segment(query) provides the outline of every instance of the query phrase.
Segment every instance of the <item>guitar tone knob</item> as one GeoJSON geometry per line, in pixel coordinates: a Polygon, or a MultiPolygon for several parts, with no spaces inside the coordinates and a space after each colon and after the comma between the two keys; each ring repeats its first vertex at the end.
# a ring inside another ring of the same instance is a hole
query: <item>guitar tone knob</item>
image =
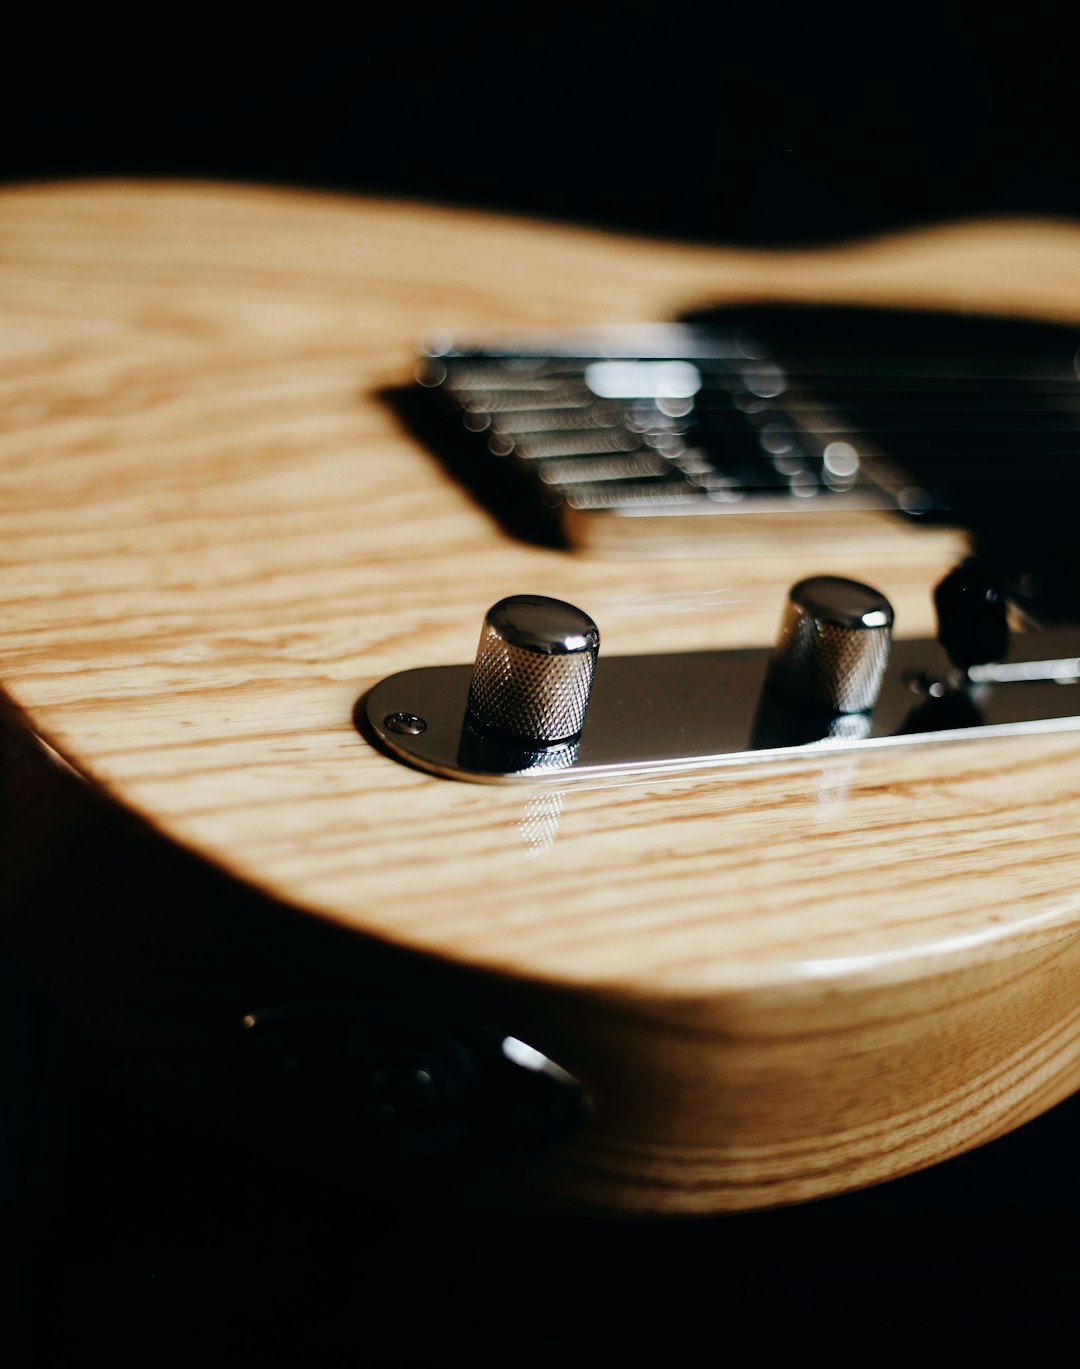
{"type": "Polygon", "coordinates": [[[889,655],[894,614],[890,603],[879,591],[858,582],[834,576],[817,576],[798,582],[791,591],[768,672],[769,683],[774,689],[801,705],[843,714],[865,712],[873,708],[880,692],[889,655]]]}
{"type": "Polygon", "coordinates": [[[482,628],[469,693],[469,711],[473,720],[498,732],[543,745],[565,741],[580,734],[585,719],[599,648],[599,630],[591,618],[571,604],[544,596],[518,595],[501,600],[488,611],[482,628]]]}

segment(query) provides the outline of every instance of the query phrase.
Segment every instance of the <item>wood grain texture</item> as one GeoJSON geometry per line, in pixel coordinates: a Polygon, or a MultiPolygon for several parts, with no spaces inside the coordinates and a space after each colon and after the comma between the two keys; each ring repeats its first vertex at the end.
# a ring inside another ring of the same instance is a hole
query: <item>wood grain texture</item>
{"type": "Polygon", "coordinates": [[[424,206],[252,189],[103,184],[13,189],[0,196],[0,682],[9,709],[91,781],[178,843],[274,898],[372,937],[513,979],[536,1005],[552,1053],[585,1080],[598,1104],[594,1128],[547,1180],[572,1197],[639,1211],[712,1211],[801,1199],[888,1177],[986,1140],[1054,1102],[1080,1084],[1080,853],[1073,834],[1080,765],[1071,736],[923,748],[701,776],[527,793],[439,781],[393,764],[359,739],[350,716],[360,691],[396,669],[470,659],[483,609],[507,592],[547,593],[579,603],[600,623],[607,654],[770,642],[787,585],[807,573],[851,574],[880,586],[894,603],[901,636],[931,630],[930,586],[961,550],[955,535],[894,527],[875,541],[811,547],[774,533],[739,554],[690,561],[604,562],[510,542],[402,429],[377,392],[409,378],[415,338],[434,325],[485,335],[523,327],[659,319],[715,300],[803,298],[974,308],[1080,320],[1080,231],[1069,225],[1021,221],[954,226],[825,251],[765,253],[666,244],[424,206]]]}

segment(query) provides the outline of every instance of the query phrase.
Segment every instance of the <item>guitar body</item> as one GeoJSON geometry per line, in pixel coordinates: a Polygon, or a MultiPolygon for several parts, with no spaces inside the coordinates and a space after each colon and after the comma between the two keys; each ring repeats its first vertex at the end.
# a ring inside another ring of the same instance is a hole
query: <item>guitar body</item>
{"type": "MultiPolygon", "coordinates": [[[[887,593],[903,637],[933,634],[931,588],[965,551],[962,534],[890,521],[840,538],[771,529],[719,556],[611,561],[514,541],[444,471],[379,396],[410,379],[417,338],[436,326],[479,337],[543,327],[659,320],[722,301],[806,300],[972,309],[1080,321],[1080,233],[1037,221],[952,227],[823,251],[778,254],[665,244],[437,208],[252,189],[110,184],[15,189],[0,196],[0,413],[0,679],[10,745],[66,785],[153,831],[166,868],[182,856],[208,885],[236,891],[256,940],[259,908],[296,938],[327,936],[387,971],[399,1014],[468,1003],[569,1070],[591,1098],[591,1114],[575,1140],[533,1162],[520,1181],[550,1201],[639,1214],[709,1213],[791,1203],[873,1183],[944,1160],[1032,1118],[1080,1086],[1080,856],[1073,819],[1080,781],[1075,735],[1011,737],[777,762],[709,773],[532,789],[449,782],[396,763],[360,737],[352,721],[357,697],[394,671],[470,660],[483,611],[507,593],[547,594],[582,606],[600,623],[608,656],[769,644],[789,584],[816,572],[852,576],[887,593]]],[[[173,895],[148,877],[140,887],[143,936],[173,895]]],[[[26,878],[3,916],[28,945],[26,878]]],[[[34,837],[35,859],[56,865],[66,858],[60,841],[34,837]]]]}

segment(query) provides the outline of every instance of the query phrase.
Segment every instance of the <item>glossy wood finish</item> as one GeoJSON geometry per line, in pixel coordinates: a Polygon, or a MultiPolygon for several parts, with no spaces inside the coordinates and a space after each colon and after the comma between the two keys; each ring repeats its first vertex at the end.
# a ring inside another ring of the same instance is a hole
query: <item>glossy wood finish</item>
{"type": "Polygon", "coordinates": [[[1080,232],[1068,225],[1019,222],[950,227],[824,251],[778,254],[671,245],[438,208],[251,189],[109,184],[14,189],[0,195],[0,679],[10,712],[103,791],[236,879],[358,933],[501,977],[530,1001],[543,1046],[586,1081],[598,1105],[592,1130],[544,1179],[570,1198],[636,1211],[703,1212],[792,1201],[887,1178],[983,1141],[1045,1108],[1080,1084],[1080,859],[1073,818],[1080,782],[1075,736],[987,741],[703,776],[529,793],[439,781],[393,764],[359,739],[349,715],[361,690],[400,668],[470,659],[484,608],[507,592],[547,593],[581,604],[600,624],[607,654],[771,641],[787,585],[807,573],[851,574],[879,586],[895,604],[900,635],[931,631],[930,586],[961,550],[957,537],[883,523],[879,535],[833,543],[763,533],[712,559],[605,562],[510,542],[403,430],[378,393],[409,378],[414,339],[433,325],[481,334],[541,325],[666,318],[687,307],[733,298],[869,299],[1080,319],[1080,232]]]}

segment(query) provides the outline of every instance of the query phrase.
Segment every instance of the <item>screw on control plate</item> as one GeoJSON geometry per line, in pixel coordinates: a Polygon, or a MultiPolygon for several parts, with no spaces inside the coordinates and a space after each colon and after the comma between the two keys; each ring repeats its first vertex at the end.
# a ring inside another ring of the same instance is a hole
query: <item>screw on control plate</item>
{"type": "Polygon", "coordinates": [[[388,731],[406,735],[419,735],[426,730],[427,724],[425,720],[417,715],[407,712],[396,712],[385,716],[384,725],[388,731]]]}

